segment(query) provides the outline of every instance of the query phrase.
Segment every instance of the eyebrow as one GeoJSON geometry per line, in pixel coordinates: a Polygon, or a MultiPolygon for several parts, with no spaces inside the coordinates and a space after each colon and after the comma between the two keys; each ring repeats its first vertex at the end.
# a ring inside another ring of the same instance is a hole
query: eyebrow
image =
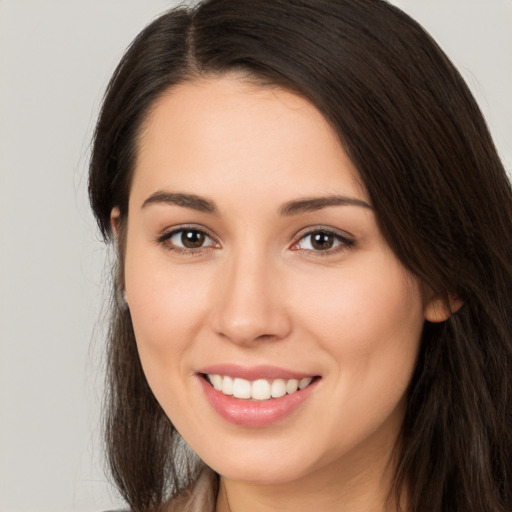
{"type": "Polygon", "coordinates": [[[282,216],[289,216],[316,211],[327,207],[336,206],[355,206],[369,209],[373,209],[368,203],[360,199],[344,196],[334,195],[317,198],[305,198],[303,199],[290,201],[281,206],[278,213],[282,216]]]}
{"type": "MultiPolygon", "coordinates": [[[[335,206],[355,206],[369,209],[373,209],[368,203],[360,199],[345,196],[331,195],[331,196],[308,198],[290,201],[283,204],[278,211],[280,216],[291,216],[303,213],[313,212],[325,208],[335,206]]],[[[141,209],[153,204],[164,204],[175,205],[205,213],[219,215],[219,210],[213,201],[193,194],[179,193],[174,193],[162,191],[157,191],[147,198],[143,203],[141,209]]]]}
{"type": "Polygon", "coordinates": [[[218,215],[218,210],[213,201],[201,197],[193,194],[177,193],[173,193],[161,191],[157,191],[146,199],[143,203],[141,208],[144,208],[152,204],[162,204],[176,205],[182,207],[187,208],[201,212],[218,215]]]}

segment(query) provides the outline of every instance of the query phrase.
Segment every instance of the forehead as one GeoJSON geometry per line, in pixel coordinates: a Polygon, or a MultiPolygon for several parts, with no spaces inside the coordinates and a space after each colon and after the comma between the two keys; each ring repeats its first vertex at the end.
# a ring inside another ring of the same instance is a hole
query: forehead
{"type": "Polygon", "coordinates": [[[324,194],[343,192],[366,196],[357,171],[344,151],[334,130],[318,110],[306,99],[281,87],[257,85],[236,77],[222,77],[184,83],[170,89],[156,101],[144,124],[139,141],[133,184],[134,191],[142,190],[147,194],[154,192],[154,188],[187,189],[193,186],[195,193],[208,194],[214,185],[220,183],[236,188],[245,184],[246,192],[269,194],[270,190],[283,187],[292,195],[303,195],[306,188],[309,194],[324,194]]]}

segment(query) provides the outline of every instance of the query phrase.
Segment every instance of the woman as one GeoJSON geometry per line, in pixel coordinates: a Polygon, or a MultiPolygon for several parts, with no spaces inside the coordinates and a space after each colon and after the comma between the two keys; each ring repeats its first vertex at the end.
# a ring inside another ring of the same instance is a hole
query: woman
{"type": "Polygon", "coordinates": [[[90,199],[105,241],[115,241],[118,253],[109,348],[109,391],[106,429],[109,460],[116,484],[132,510],[238,510],[462,511],[506,511],[512,508],[510,394],[512,279],[512,190],[478,107],[456,70],[427,34],[402,12],[381,0],[212,0],[166,13],[146,28],[132,44],[111,79],[96,130],[90,170],[90,199]]]}

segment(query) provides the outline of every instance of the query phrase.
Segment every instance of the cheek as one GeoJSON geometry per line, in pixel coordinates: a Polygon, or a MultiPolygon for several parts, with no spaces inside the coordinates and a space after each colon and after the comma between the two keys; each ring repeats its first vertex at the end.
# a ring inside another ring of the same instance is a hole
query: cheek
{"type": "Polygon", "coordinates": [[[423,324],[423,301],[419,285],[397,262],[382,260],[358,269],[346,269],[338,279],[317,280],[316,286],[303,282],[301,288],[311,290],[308,294],[297,293],[297,300],[302,302],[302,316],[298,321],[318,342],[319,346],[331,356],[335,370],[340,376],[338,381],[343,393],[353,393],[354,389],[376,397],[386,388],[394,395],[393,400],[405,390],[412,374],[417,355],[423,324]]]}
{"type": "Polygon", "coordinates": [[[128,248],[125,268],[127,296],[134,330],[141,361],[151,387],[182,375],[184,371],[186,361],[185,356],[193,340],[197,335],[203,324],[210,296],[210,280],[205,278],[204,272],[193,266],[171,266],[165,253],[132,247],[128,248]]]}
{"type": "Polygon", "coordinates": [[[130,299],[129,303],[134,326],[151,334],[156,338],[160,335],[167,337],[170,333],[193,329],[203,310],[208,301],[208,287],[206,282],[200,280],[198,275],[190,272],[183,273],[179,271],[158,273],[154,268],[151,273],[137,272],[131,280],[127,271],[127,289],[130,299]]]}
{"type": "Polygon", "coordinates": [[[311,293],[301,295],[303,316],[300,320],[303,333],[316,341],[316,350],[326,354],[330,362],[328,374],[325,380],[326,396],[330,402],[329,413],[323,420],[327,437],[337,438],[341,450],[356,446],[363,439],[371,437],[375,432],[387,432],[392,439],[401,424],[403,416],[404,397],[415,366],[423,323],[423,303],[420,289],[411,277],[399,266],[393,265],[368,266],[364,272],[345,272],[339,280],[328,279],[317,281],[317,287],[308,286],[311,293]],[[339,439],[339,431],[344,431],[343,439],[339,439]]]}
{"type": "Polygon", "coordinates": [[[295,291],[295,298],[293,302],[301,304],[302,311],[310,320],[312,327],[323,331],[328,335],[333,334],[340,342],[356,337],[362,350],[371,348],[374,344],[380,344],[384,339],[402,337],[411,338],[410,334],[417,333],[423,322],[423,302],[419,286],[409,274],[398,263],[386,264],[377,262],[340,271],[339,276],[319,273],[315,275],[303,273],[303,277],[297,274],[298,281],[295,291]]]}

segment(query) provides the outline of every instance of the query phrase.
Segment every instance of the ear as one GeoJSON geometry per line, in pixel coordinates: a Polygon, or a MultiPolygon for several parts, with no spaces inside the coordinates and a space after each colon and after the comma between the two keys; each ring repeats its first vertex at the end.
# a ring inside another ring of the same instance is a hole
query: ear
{"type": "Polygon", "coordinates": [[[113,234],[116,239],[118,238],[120,221],[120,211],[118,207],[114,207],[111,212],[110,217],[110,226],[113,234]]]}
{"type": "Polygon", "coordinates": [[[450,295],[448,305],[443,298],[436,296],[430,299],[426,306],[424,316],[427,321],[434,323],[444,322],[454,313],[460,309],[463,303],[460,299],[450,295]]]}
{"type": "MultiPolygon", "coordinates": [[[[110,223],[112,234],[114,235],[118,251],[118,258],[119,256],[119,245],[120,241],[119,239],[121,223],[121,216],[120,211],[118,207],[114,207],[111,211],[110,218],[110,223]]],[[[118,285],[117,286],[117,297],[119,302],[126,308],[128,307],[128,302],[127,293],[124,284],[124,269],[120,269],[117,278],[118,285]]]]}

